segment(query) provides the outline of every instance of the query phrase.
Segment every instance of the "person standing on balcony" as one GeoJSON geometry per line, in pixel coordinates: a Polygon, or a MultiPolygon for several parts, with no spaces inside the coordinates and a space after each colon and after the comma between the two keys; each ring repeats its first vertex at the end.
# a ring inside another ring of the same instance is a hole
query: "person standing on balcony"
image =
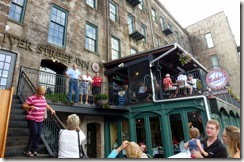
{"type": "Polygon", "coordinates": [[[99,74],[98,71],[92,79],[93,80],[92,87],[92,93],[95,98],[95,95],[100,94],[101,94],[101,88],[103,80],[102,77],[101,78],[99,74]]]}
{"type": "Polygon", "coordinates": [[[83,103],[83,96],[85,93],[86,97],[85,100],[85,104],[88,104],[88,89],[90,84],[94,82],[93,81],[88,71],[86,74],[87,75],[83,75],[82,80],[80,84],[80,91],[81,103],[83,103]]]}
{"type": "Polygon", "coordinates": [[[79,99],[78,84],[78,80],[81,76],[80,72],[79,71],[78,69],[77,71],[77,65],[75,64],[74,63],[73,68],[68,69],[65,74],[69,79],[69,85],[68,98],[68,102],[71,102],[72,100],[72,92],[74,89],[75,93],[75,103],[77,103],[79,99]]]}
{"type": "Polygon", "coordinates": [[[37,147],[39,143],[40,139],[41,133],[43,126],[44,117],[46,109],[50,110],[52,115],[55,114],[55,110],[54,110],[48,105],[44,96],[46,92],[46,88],[43,86],[41,86],[36,89],[36,91],[37,93],[27,98],[25,102],[22,106],[23,109],[27,110],[27,114],[26,119],[28,121],[29,133],[29,137],[27,145],[25,149],[25,155],[29,157],[36,156],[40,155],[37,153],[37,147]]]}

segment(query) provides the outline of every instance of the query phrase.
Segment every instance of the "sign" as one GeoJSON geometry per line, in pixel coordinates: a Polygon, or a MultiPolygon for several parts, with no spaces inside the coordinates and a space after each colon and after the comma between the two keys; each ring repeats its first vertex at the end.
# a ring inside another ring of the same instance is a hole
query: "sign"
{"type": "Polygon", "coordinates": [[[206,77],[206,82],[209,87],[214,90],[217,90],[224,89],[224,88],[228,82],[229,78],[228,72],[224,69],[220,67],[218,69],[214,69],[209,72],[206,77]]]}
{"type": "Polygon", "coordinates": [[[92,70],[95,72],[99,72],[100,69],[98,63],[93,63],[92,66],[92,70]]]}
{"type": "MultiPolygon", "coordinates": [[[[42,45],[38,44],[36,45],[28,40],[20,37],[8,34],[5,33],[4,36],[3,42],[8,44],[13,47],[15,46],[19,48],[25,49],[25,50],[39,54],[49,58],[53,60],[59,61],[63,63],[74,63],[82,68],[89,70],[91,68],[95,71],[90,61],[83,60],[81,57],[74,57],[68,54],[64,53],[65,50],[61,50],[51,46],[52,45],[42,45]]],[[[97,68],[99,72],[99,65],[96,63],[97,67],[96,68],[97,71],[97,68]]]]}

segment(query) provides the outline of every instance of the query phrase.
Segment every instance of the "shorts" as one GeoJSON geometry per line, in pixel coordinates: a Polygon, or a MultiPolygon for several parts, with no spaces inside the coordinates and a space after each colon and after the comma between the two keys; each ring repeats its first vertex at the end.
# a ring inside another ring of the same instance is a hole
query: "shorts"
{"type": "Polygon", "coordinates": [[[166,89],[164,90],[176,90],[178,88],[176,86],[172,86],[170,87],[169,87],[166,89]]]}
{"type": "Polygon", "coordinates": [[[79,88],[79,92],[80,90],[79,94],[84,95],[84,94],[88,94],[88,88],[89,86],[87,82],[81,82],[79,88]]]}

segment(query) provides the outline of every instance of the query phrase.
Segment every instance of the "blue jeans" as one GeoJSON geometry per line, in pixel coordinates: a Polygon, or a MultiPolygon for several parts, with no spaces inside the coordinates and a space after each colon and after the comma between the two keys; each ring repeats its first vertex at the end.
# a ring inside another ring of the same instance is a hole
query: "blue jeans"
{"type": "Polygon", "coordinates": [[[42,129],[43,127],[43,122],[36,122],[33,120],[26,120],[28,121],[29,133],[30,133],[29,136],[28,143],[25,150],[27,154],[30,150],[33,154],[37,149],[37,147],[39,143],[42,129]]]}
{"type": "Polygon", "coordinates": [[[78,80],[72,79],[70,79],[69,82],[69,88],[68,97],[68,101],[71,102],[72,100],[72,92],[74,89],[75,93],[75,102],[78,102],[79,97],[78,86],[78,80]]]}

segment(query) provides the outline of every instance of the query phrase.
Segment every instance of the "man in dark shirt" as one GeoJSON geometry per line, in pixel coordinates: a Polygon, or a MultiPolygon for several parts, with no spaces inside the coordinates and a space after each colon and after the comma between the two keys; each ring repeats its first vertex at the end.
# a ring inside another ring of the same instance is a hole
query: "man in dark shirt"
{"type": "Polygon", "coordinates": [[[219,122],[216,120],[210,120],[207,122],[206,129],[207,138],[201,140],[201,142],[204,146],[204,152],[205,150],[208,154],[208,156],[204,157],[206,156],[202,155],[199,151],[196,151],[192,152],[192,155],[197,158],[227,158],[228,156],[227,151],[225,147],[222,142],[218,139],[218,135],[220,128],[219,122]]]}

